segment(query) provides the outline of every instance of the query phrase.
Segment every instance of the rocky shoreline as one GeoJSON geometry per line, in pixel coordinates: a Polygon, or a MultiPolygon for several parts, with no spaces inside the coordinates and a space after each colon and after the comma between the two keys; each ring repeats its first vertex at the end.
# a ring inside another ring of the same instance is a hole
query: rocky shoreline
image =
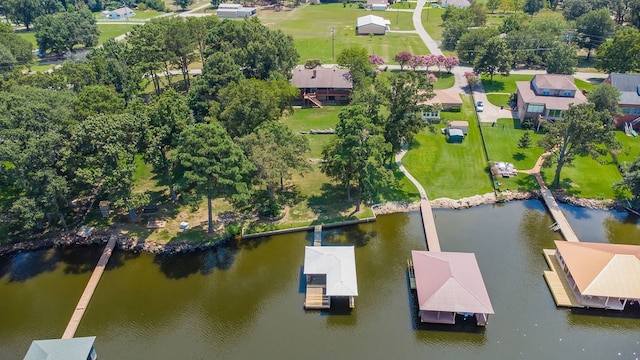
{"type": "MultiPolygon", "coordinates": [[[[190,244],[186,241],[166,243],[158,243],[154,241],[137,241],[128,236],[121,234],[117,230],[96,230],[92,236],[85,238],[72,233],[65,233],[47,238],[24,241],[0,246],[0,256],[29,251],[58,247],[87,246],[106,243],[111,236],[117,236],[117,249],[133,252],[143,252],[160,255],[172,255],[204,250],[227,244],[232,238],[198,244],[190,244]]],[[[433,208],[455,209],[459,210],[482,205],[540,198],[540,192],[519,192],[503,191],[497,195],[491,193],[458,199],[440,198],[430,201],[433,208]]],[[[571,197],[561,192],[557,192],[553,194],[558,202],[568,204],[572,206],[594,209],[625,211],[624,206],[613,200],[602,200],[571,197]]],[[[376,216],[387,214],[416,211],[420,209],[420,202],[390,202],[371,206],[376,216]]]]}

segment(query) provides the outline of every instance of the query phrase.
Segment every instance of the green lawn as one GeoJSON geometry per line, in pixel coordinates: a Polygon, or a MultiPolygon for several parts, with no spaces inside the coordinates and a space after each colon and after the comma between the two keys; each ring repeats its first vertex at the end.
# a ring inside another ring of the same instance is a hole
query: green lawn
{"type": "Polygon", "coordinates": [[[123,22],[123,23],[128,21],[132,22],[149,19],[150,19],[161,15],[165,13],[149,9],[150,10],[141,11],[134,8],[135,16],[131,17],[127,20],[126,19],[118,20],[112,20],[102,16],[101,12],[93,12],[94,18],[98,21],[104,21],[123,22]]]}
{"type": "MultiPolygon", "coordinates": [[[[513,163],[515,168],[519,170],[531,169],[535,164],[538,158],[543,152],[542,148],[537,146],[537,142],[543,135],[531,132],[531,137],[532,147],[523,150],[518,147],[518,142],[524,132],[520,127],[518,119],[503,118],[497,120],[496,125],[483,124],[482,129],[490,161],[504,161],[513,163]]],[[[500,190],[511,190],[532,191],[538,189],[538,186],[534,179],[524,174],[518,174],[518,176],[508,179],[499,179],[498,181],[500,190]]]]}
{"type": "Polygon", "coordinates": [[[103,43],[109,39],[119,36],[128,32],[135,26],[140,26],[135,24],[116,24],[100,25],[99,23],[98,27],[100,31],[99,44],[103,43]]]}
{"type": "MultiPolygon", "coordinates": [[[[408,2],[400,1],[402,2],[396,2],[389,7],[392,9],[403,9],[407,10],[408,9],[415,9],[416,5],[416,3],[408,2]]],[[[426,3],[425,7],[430,5],[426,3]]]]}
{"type": "Polygon", "coordinates": [[[486,94],[488,101],[492,104],[496,106],[500,106],[502,105],[508,108],[509,104],[510,94],[509,94],[488,93],[490,94],[486,94]]]}
{"type": "MultiPolygon", "coordinates": [[[[322,108],[315,108],[295,109],[292,115],[282,119],[282,122],[290,128],[294,133],[303,132],[309,132],[310,129],[321,129],[334,128],[338,120],[338,114],[344,106],[325,106],[322,108]]],[[[334,135],[316,135],[306,134],[305,137],[309,140],[310,148],[309,158],[322,158],[322,148],[330,142],[334,135]]]]}
{"type": "Polygon", "coordinates": [[[579,79],[574,79],[574,82],[577,88],[582,91],[583,90],[590,91],[596,87],[597,85],[598,84],[593,84],[589,82],[579,79]]]}
{"type": "Polygon", "coordinates": [[[433,74],[438,78],[438,80],[434,85],[434,90],[439,90],[448,89],[454,86],[455,82],[455,78],[453,74],[444,72],[438,73],[433,74]]]}
{"type": "MultiPolygon", "coordinates": [[[[343,4],[304,5],[291,11],[260,11],[258,15],[264,25],[281,30],[285,33],[293,36],[295,45],[300,55],[300,62],[313,58],[319,58],[325,63],[334,63],[337,56],[342,50],[354,45],[364,46],[372,54],[380,55],[387,63],[395,63],[392,58],[399,52],[406,51],[416,54],[427,54],[428,50],[417,34],[388,33],[381,36],[356,36],[355,29],[357,18],[371,13],[356,7],[343,7],[343,4]],[[332,48],[334,53],[332,58],[332,48]]],[[[411,13],[388,13],[381,14],[391,22],[391,28],[397,30],[413,30],[411,13]]]]}
{"type": "Polygon", "coordinates": [[[432,8],[426,5],[422,13],[422,22],[423,26],[432,39],[438,41],[442,40],[443,25],[442,27],[443,22],[441,16],[444,12],[444,10],[440,8],[432,8]]]}
{"type": "Polygon", "coordinates": [[[419,133],[411,144],[409,151],[403,160],[404,164],[409,171],[425,188],[430,198],[448,197],[456,199],[464,197],[487,193],[493,190],[491,181],[487,169],[487,163],[484,156],[480,135],[475,118],[474,110],[471,98],[467,96],[463,96],[464,103],[461,112],[442,112],[443,121],[436,125],[437,129],[436,133],[425,130],[419,133]],[[462,144],[451,144],[446,142],[446,138],[440,131],[445,125],[445,120],[464,120],[469,121],[468,133],[462,144]]]}
{"type": "Polygon", "coordinates": [[[503,93],[516,93],[516,81],[530,81],[533,77],[533,75],[523,75],[519,74],[513,75],[513,74],[508,76],[498,75],[494,75],[492,82],[488,75],[481,75],[482,83],[485,92],[490,93],[494,92],[503,93]]]}
{"type": "Polygon", "coordinates": [[[626,162],[630,163],[636,159],[640,154],[640,137],[627,136],[624,131],[620,130],[616,130],[616,138],[621,145],[620,151],[617,155],[618,160],[621,164],[626,162]]]}
{"type": "Polygon", "coordinates": [[[33,45],[33,49],[36,49],[37,47],[37,42],[35,36],[35,31],[28,31],[30,32],[24,31],[17,31],[16,34],[28,41],[33,45]]]}
{"type": "MultiPolygon", "coordinates": [[[[602,157],[603,165],[589,157],[578,157],[574,160],[572,165],[565,165],[562,170],[560,178],[561,186],[568,194],[585,198],[606,199],[615,199],[616,195],[612,187],[616,183],[621,180],[621,176],[614,161],[608,153],[606,157],[602,157]]],[[[551,168],[542,168],[542,174],[547,185],[552,183],[555,171],[555,166],[551,168]]]]}

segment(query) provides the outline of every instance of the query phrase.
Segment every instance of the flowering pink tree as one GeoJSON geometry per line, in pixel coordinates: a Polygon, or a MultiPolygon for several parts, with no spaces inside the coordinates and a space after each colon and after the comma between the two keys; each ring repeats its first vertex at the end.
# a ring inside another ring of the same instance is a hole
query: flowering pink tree
{"type": "Polygon", "coordinates": [[[423,56],[424,60],[424,66],[426,66],[428,72],[429,67],[436,65],[437,65],[438,59],[437,61],[437,56],[432,54],[428,54],[430,55],[425,55],[423,56]]]}
{"type": "Polygon", "coordinates": [[[412,69],[412,70],[416,70],[417,67],[425,65],[424,64],[424,60],[422,55],[414,55],[411,59],[408,64],[412,69]]]}
{"type": "Polygon", "coordinates": [[[370,55],[369,56],[369,60],[370,64],[375,65],[384,65],[385,63],[384,59],[382,57],[372,54],[370,55]]]}
{"type": "Polygon", "coordinates": [[[444,66],[445,66],[446,61],[446,57],[443,55],[438,55],[437,58],[437,62],[438,72],[441,72],[441,67],[444,66]]]}
{"type": "Polygon", "coordinates": [[[468,83],[470,91],[473,91],[474,87],[480,84],[480,77],[474,72],[465,72],[464,75],[468,83]]]}
{"type": "Polygon", "coordinates": [[[434,83],[438,81],[438,78],[434,75],[430,73],[427,74],[427,79],[430,83],[434,83]]]}
{"type": "Polygon", "coordinates": [[[451,73],[451,72],[454,67],[459,65],[460,63],[459,59],[456,57],[451,57],[446,57],[445,62],[445,67],[447,71],[447,72],[451,73]]]}
{"type": "Polygon", "coordinates": [[[399,52],[394,58],[394,60],[398,62],[401,66],[401,70],[403,70],[405,65],[406,65],[411,61],[414,56],[410,53],[408,52],[399,52]]]}

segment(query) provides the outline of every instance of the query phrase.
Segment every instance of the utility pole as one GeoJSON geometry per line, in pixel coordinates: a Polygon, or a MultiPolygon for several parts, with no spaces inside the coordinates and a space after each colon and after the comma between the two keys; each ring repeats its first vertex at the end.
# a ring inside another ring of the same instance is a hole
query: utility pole
{"type": "Polygon", "coordinates": [[[335,28],[333,27],[331,28],[332,44],[332,61],[335,60],[335,28]]]}

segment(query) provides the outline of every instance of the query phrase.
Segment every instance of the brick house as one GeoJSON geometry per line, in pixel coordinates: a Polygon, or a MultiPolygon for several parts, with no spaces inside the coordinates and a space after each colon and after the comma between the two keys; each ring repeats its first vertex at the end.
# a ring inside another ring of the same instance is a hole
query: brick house
{"type": "Polygon", "coordinates": [[[616,127],[622,127],[626,123],[631,123],[634,128],[639,129],[640,127],[640,74],[614,74],[609,75],[603,82],[610,84],[616,88],[622,93],[618,104],[622,114],[616,116],[615,121],[616,127]]]}
{"type": "Polygon", "coordinates": [[[554,120],[562,119],[562,112],[568,109],[570,104],[576,105],[587,102],[586,97],[578,89],[575,85],[573,76],[569,75],[551,74],[538,74],[530,81],[526,81],[516,82],[517,109],[520,122],[527,118],[531,118],[536,121],[540,118],[554,120]]]}

